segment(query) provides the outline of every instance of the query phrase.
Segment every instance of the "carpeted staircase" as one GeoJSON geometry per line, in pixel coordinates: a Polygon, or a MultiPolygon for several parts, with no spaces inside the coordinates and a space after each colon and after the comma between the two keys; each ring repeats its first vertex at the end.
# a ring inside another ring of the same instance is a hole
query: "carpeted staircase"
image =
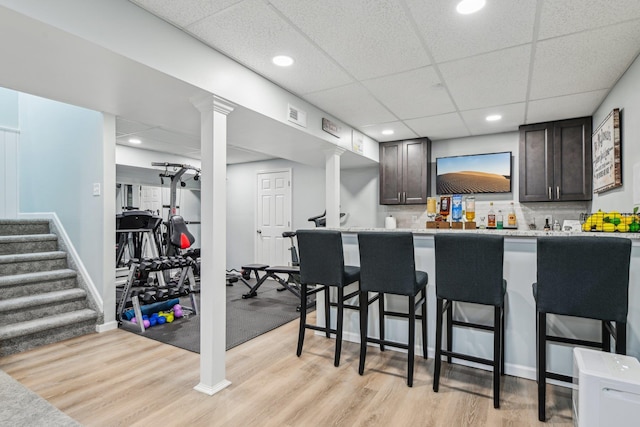
{"type": "Polygon", "coordinates": [[[42,345],[94,332],[99,316],[85,290],[80,287],[76,272],[68,267],[66,252],[59,250],[58,237],[50,232],[49,220],[0,220],[0,357],[20,352],[42,345]]]}

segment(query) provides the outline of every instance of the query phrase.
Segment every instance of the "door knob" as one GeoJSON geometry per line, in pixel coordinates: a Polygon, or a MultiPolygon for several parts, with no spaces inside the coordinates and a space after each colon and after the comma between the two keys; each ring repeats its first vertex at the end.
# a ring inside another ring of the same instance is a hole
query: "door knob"
{"type": "Polygon", "coordinates": [[[262,234],[262,230],[258,229],[257,232],[258,234],[262,234]]]}

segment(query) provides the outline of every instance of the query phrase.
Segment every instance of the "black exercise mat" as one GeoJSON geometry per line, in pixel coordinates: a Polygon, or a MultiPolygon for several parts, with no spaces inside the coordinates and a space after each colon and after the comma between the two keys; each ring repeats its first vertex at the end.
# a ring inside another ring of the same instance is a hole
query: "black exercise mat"
{"type": "MultiPolygon", "coordinates": [[[[258,296],[248,299],[242,299],[242,294],[247,293],[249,288],[241,282],[237,282],[232,286],[226,286],[227,311],[226,316],[226,350],[230,349],[260,335],[298,318],[299,314],[296,310],[300,300],[288,290],[278,291],[282,286],[272,280],[266,280],[257,292],[258,296]]],[[[199,353],[200,349],[200,316],[191,314],[170,323],[153,326],[142,333],[136,328],[127,327],[126,329],[139,335],[194,352],[199,353]]],[[[184,305],[190,305],[189,298],[183,298],[184,305]]]]}

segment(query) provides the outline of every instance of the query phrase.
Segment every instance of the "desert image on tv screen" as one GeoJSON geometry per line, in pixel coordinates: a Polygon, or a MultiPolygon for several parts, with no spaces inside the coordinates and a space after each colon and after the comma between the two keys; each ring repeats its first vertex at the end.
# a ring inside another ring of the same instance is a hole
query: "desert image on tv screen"
{"type": "Polygon", "coordinates": [[[437,175],[436,180],[436,188],[437,194],[493,193],[511,192],[511,152],[487,154],[440,158],[436,160],[437,175]]]}

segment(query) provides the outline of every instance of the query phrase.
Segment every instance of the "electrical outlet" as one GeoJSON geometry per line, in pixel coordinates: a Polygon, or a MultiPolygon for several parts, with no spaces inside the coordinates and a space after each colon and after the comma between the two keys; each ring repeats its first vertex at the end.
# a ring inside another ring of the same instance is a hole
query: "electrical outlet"
{"type": "Polygon", "coordinates": [[[415,222],[413,223],[417,222],[418,217],[416,216],[418,215],[413,215],[412,218],[412,222],[415,222]]]}

